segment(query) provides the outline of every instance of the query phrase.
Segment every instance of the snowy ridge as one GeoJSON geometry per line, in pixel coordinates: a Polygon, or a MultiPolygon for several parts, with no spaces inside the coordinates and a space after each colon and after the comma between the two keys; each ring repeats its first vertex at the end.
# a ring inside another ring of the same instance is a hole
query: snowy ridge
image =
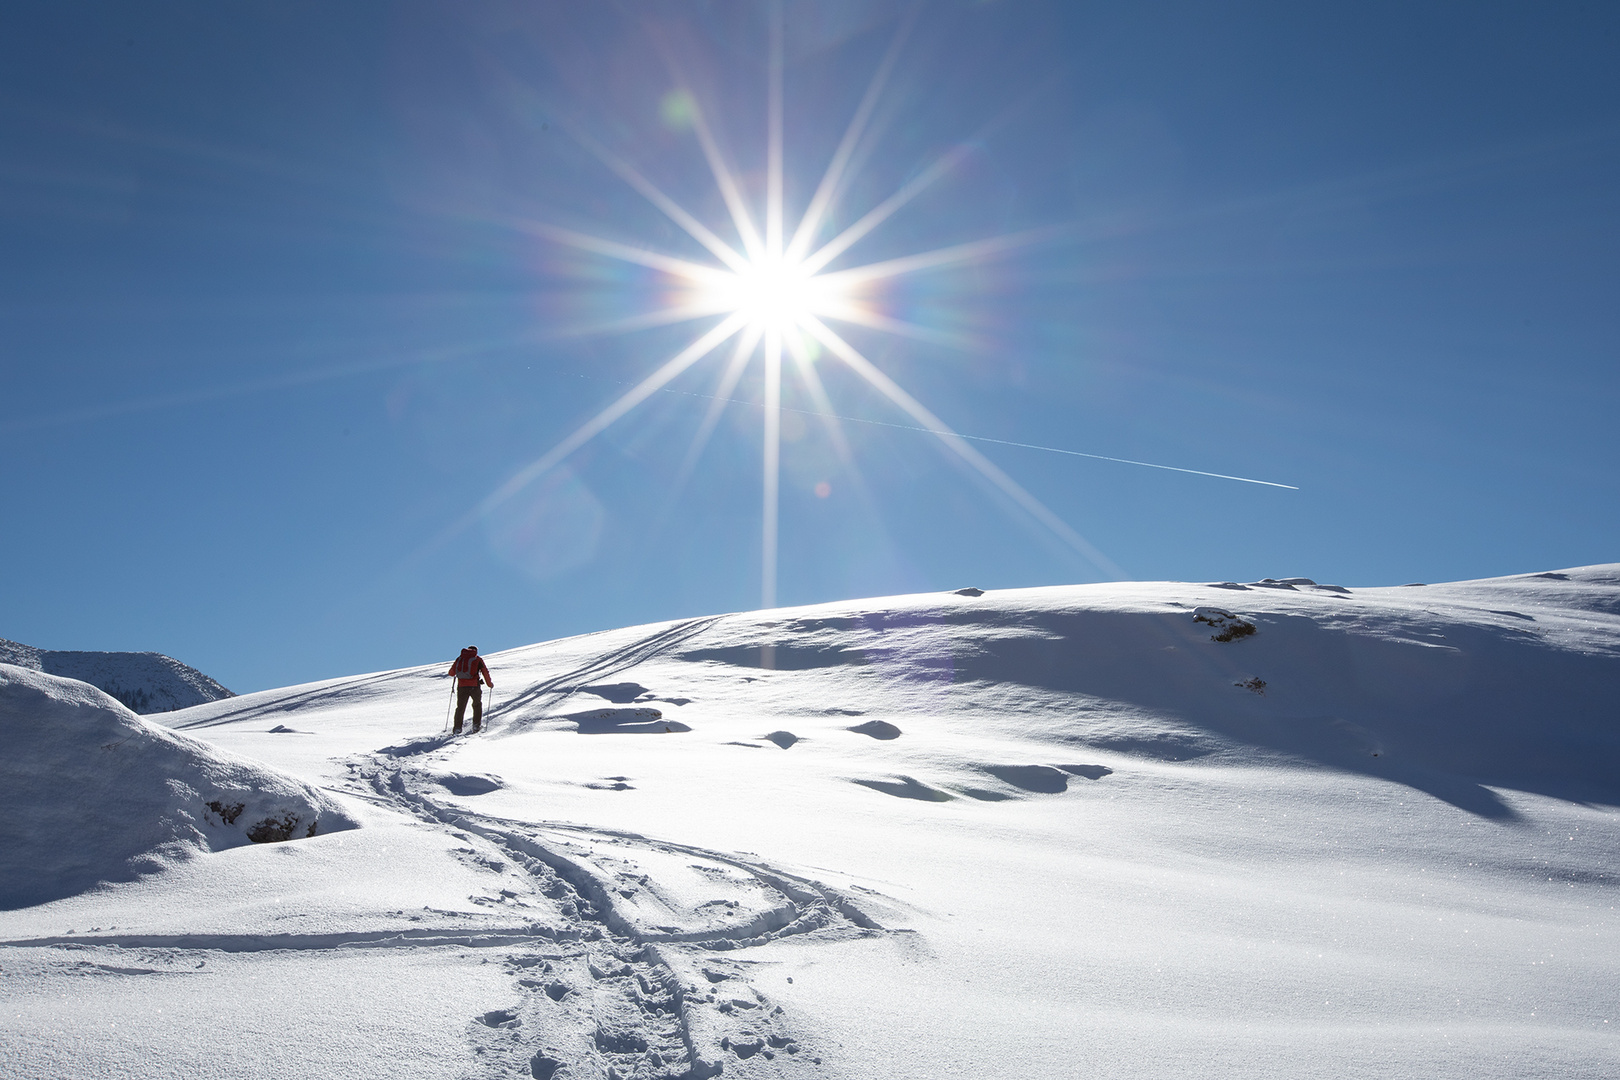
{"type": "Polygon", "coordinates": [[[1243,583],[1136,583],[918,595],[683,620],[539,644],[492,655],[491,731],[457,739],[442,732],[450,686],[437,664],[240,696],[175,713],[169,723],[336,793],[361,829],[168,864],[160,874],[0,915],[0,968],[15,1006],[0,1022],[0,1065],[19,1078],[137,1071],[157,1053],[190,1078],[248,1073],[269,1056],[289,1073],[317,1077],[382,1074],[407,1057],[421,1077],[846,1077],[876,1080],[964,1075],[1067,1078],[1097,1060],[1115,1077],[1248,1076],[1600,1077],[1620,1073],[1612,979],[1620,964],[1620,564],[1470,582],[1374,589],[1323,585],[1298,577],[1243,583]],[[63,1015],[87,1031],[149,999],[168,1004],[144,1057],[109,1039],[66,1046],[48,1034],[63,1015]],[[264,1031],[251,1018],[295,998],[307,1006],[264,1031]]]}
{"type": "Polygon", "coordinates": [[[232,692],[198,670],[157,652],[112,652],[45,650],[0,638],[0,662],[86,682],[111,695],[133,711],[142,714],[169,712],[234,696],[232,692]]]}

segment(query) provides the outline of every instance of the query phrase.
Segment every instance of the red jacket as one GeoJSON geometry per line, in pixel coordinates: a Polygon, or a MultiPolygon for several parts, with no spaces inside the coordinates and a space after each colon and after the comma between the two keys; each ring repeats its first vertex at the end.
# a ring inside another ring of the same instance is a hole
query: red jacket
{"type": "Polygon", "coordinates": [[[456,676],[458,686],[470,687],[477,685],[481,677],[486,684],[492,687],[493,683],[484,660],[471,648],[463,650],[457,661],[453,662],[447,674],[456,676]]]}

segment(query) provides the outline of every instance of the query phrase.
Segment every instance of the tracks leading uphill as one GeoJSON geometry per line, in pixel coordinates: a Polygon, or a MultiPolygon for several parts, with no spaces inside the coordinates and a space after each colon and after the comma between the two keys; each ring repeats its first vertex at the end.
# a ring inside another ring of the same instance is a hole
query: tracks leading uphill
{"type": "MultiPolygon", "coordinates": [[[[436,664],[334,680],[291,693],[251,694],[231,699],[228,705],[208,709],[204,717],[171,724],[176,730],[199,731],[261,718],[363,705],[402,694],[412,698],[433,699],[433,708],[443,715],[444,667],[436,664]]],[[[596,655],[572,668],[529,685],[511,697],[498,700],[486,715],[492,723],[499,718],[513,734],[528,729],[585,685],[611,677],[683,645],[722,619],[723,615],[697,618],[674,623],[625,645],[596,655]]],[[[413,753],[432,746],[433,740],[416,740],[406,748],[413,753]]]]}
{"type": "Polygon", "coordinates": [[[491,720],[504,718],[506,730],[512,733],[520,732],[532,726],[585,685],[606,679],[666,653],[694,638],[725,617],[721,615],[691,619],[673,624],[624,646],[599,655],[574,668],[528,686],[490,711],[491,720]]]}

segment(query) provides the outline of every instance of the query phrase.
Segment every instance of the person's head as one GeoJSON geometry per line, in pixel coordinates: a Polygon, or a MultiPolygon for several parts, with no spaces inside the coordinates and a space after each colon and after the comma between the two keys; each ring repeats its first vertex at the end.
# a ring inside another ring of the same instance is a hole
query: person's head
{"type": "Polygon", "coordinates": [[[466,647],[465,651],[470,654],[475,655],[479,652],[476,646],[470,645],[466,647]]]}

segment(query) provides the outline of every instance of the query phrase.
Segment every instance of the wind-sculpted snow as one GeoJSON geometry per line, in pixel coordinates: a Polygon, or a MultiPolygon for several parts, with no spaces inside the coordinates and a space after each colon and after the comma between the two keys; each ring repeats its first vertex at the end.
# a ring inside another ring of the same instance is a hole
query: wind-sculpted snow
{"type": "Polygon", "coordinates": [[[106,694],[84,683],[9,665],[0,665],[0,733],[6,748],[0,759],[0,908],[16,908],[71,895],[101,882],[127,879],[189,852],[221,850],[254,842],[284,841],[351,827],[355,824],[331,799],[301,782],[141,719],[106,694]]]}

